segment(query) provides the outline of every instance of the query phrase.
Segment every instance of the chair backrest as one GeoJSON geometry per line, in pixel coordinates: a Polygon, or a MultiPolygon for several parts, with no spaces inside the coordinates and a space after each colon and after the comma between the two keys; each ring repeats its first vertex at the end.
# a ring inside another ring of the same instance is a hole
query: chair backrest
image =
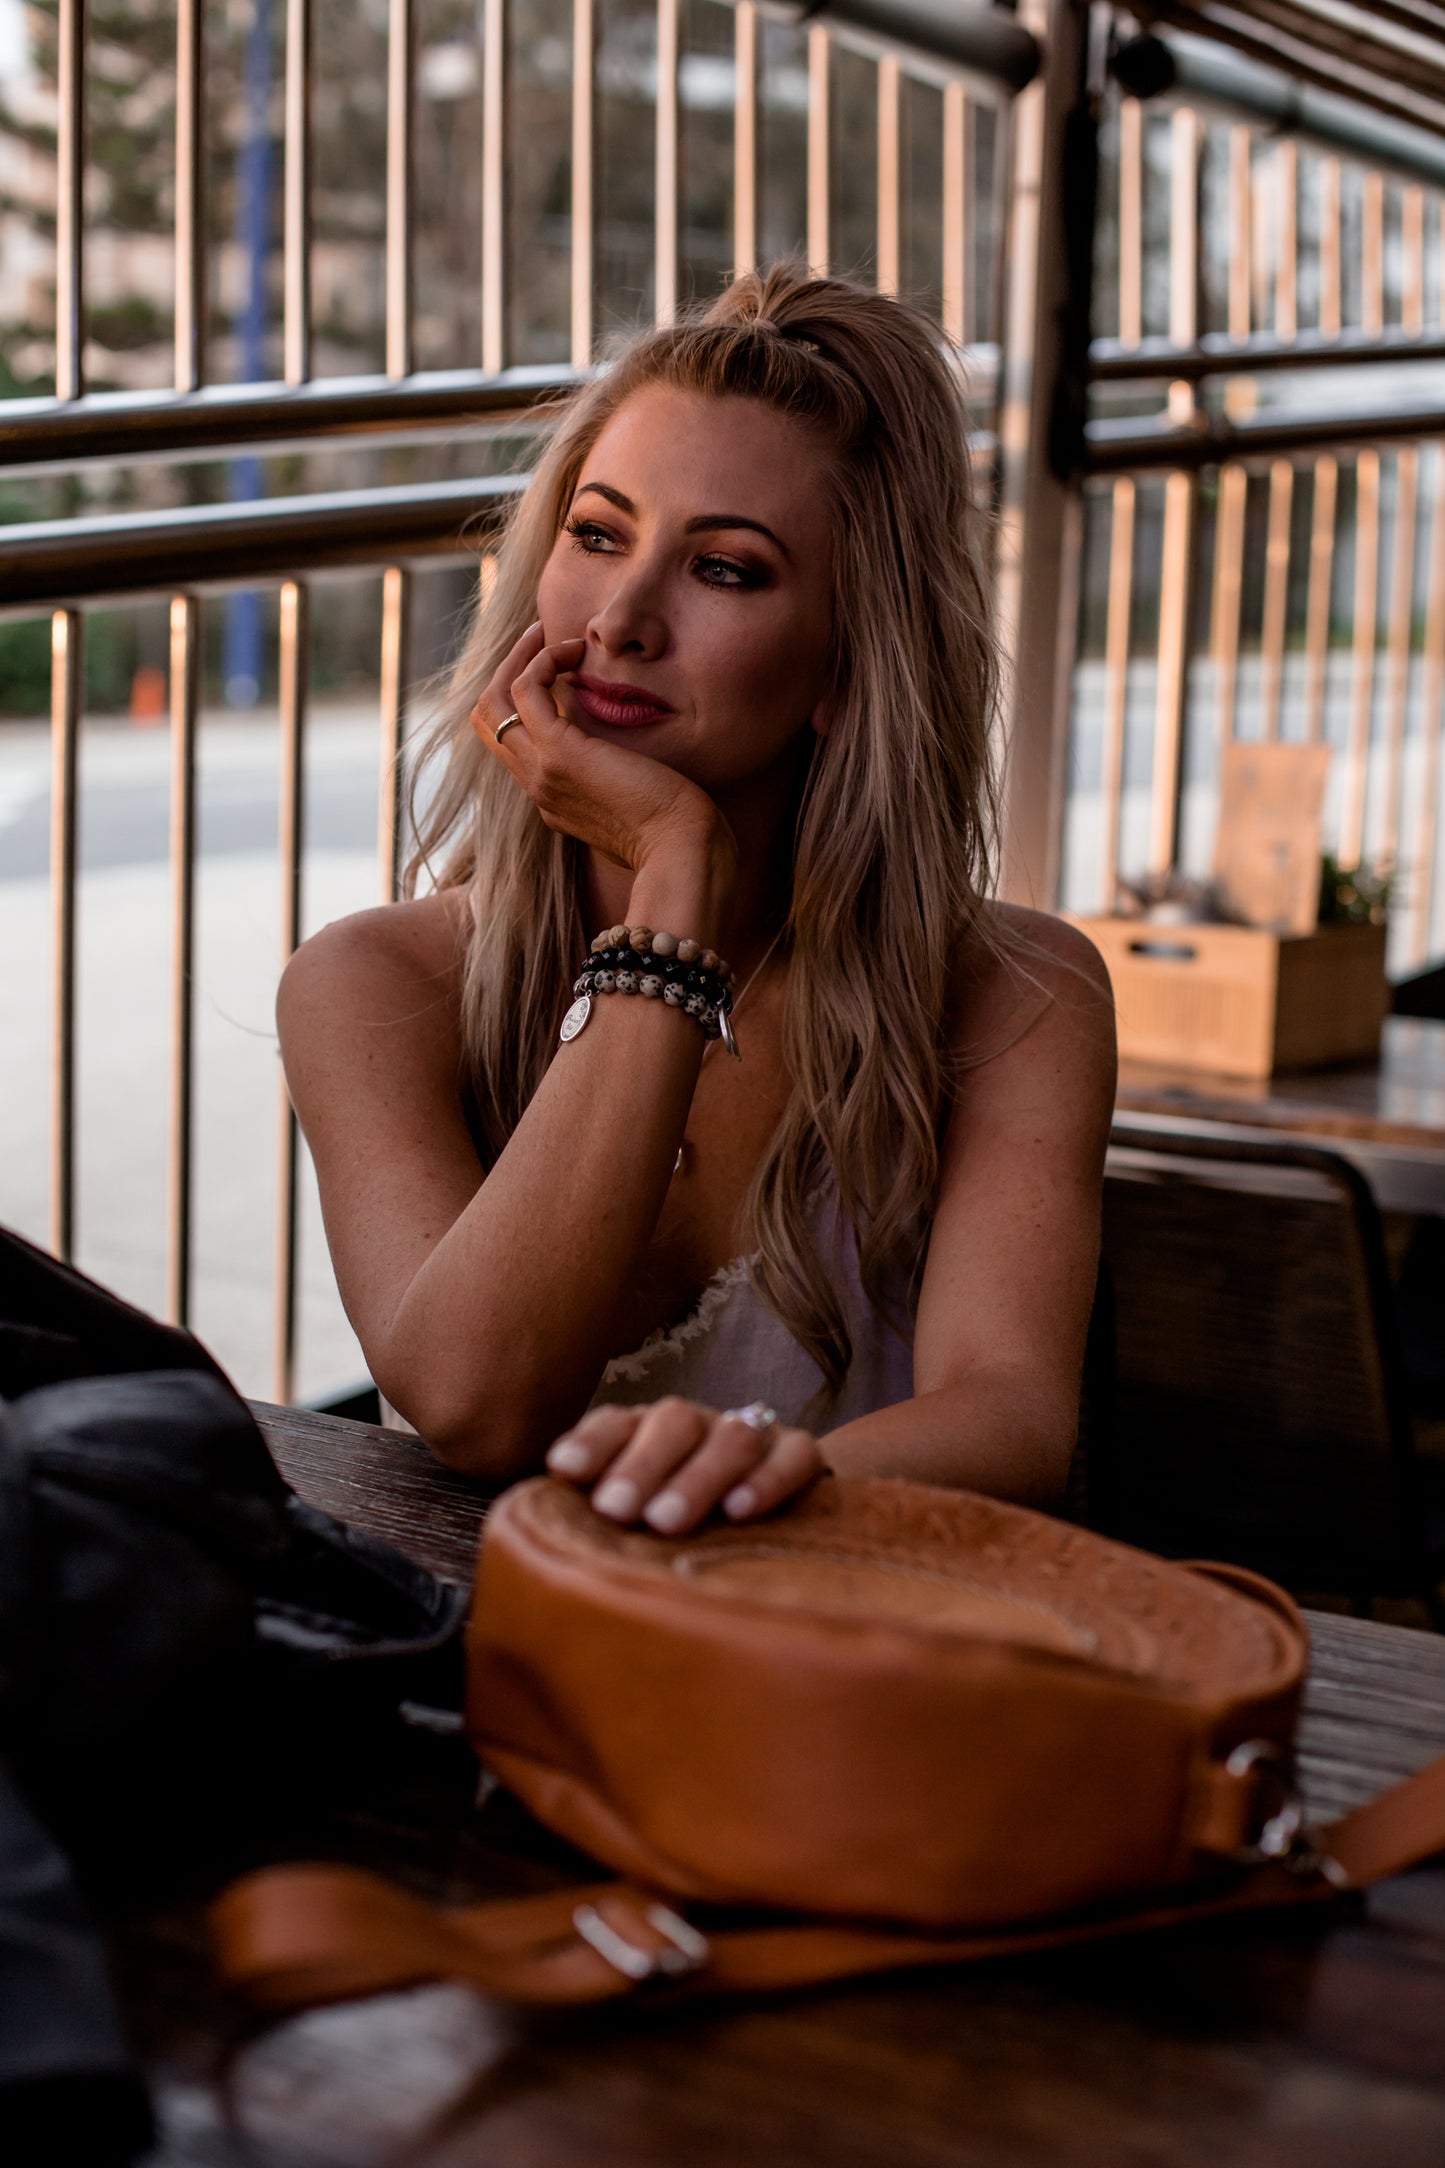
{"type": "Polygon", "coordinates": [[[1116,1370],[1111,1438],[1095,1441],[1096,1491],[1119,1535],[1173,1555],[1210,1555],[1253,1566],[1308,1594],[1338,1591],[1356,1598],[1420,1584],[1423,1553],[1409,1424],[1395,1350],[1379,1215],[1366,1182],[1342,1156],[1312,1147],[1115,1124],[1105,1179],[1102,1248],[1114,1295],[1116,1370]]]}

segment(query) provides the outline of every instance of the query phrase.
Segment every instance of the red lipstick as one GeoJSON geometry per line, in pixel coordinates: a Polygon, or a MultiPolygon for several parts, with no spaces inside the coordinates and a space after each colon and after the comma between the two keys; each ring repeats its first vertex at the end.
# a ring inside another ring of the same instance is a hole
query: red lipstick
{"type": "Polygon", "coordinates": [[[571,675],[569,682],[578,705],[591,720],[612,727],[637,727],[666,719],[675,712],[671,705],[643,687],[618,681],[600,680],[579,672],[571,675]]]}

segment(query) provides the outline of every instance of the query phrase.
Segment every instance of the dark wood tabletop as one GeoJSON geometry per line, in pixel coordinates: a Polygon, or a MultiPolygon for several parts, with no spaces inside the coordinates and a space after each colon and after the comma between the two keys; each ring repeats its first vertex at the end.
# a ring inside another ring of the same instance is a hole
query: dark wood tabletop
{"type": "MultiPolygon", "coordinates": [[[[150,2168],[157,2168],[712,2168],[1207,2168],[1438,2168],[1445,2157],[1445,1861],[1319,1917],[1238,1921],[1039,1958],[872,1981],[745,2004],[524,2016],[447,1985],[379,1998],[257,2030],[208,1986],[196,1919],[179,1912],[122,1936],[119,1956],[127,2006],[151,2074],[165,2134],[150,2168]]],[[[1403,1629],[1318,1614],[1300,1753],[1307,1807],[1319,1817],[1356,1803],[1445,1750],[1445,1640],[1403,1629]]],[[[438,1469],[415,1440],[328,1418],[258,1409],[279,1463],[302,1494],[454,1576],[467,1573],[484,1504],[478,1494],[438,1469]]],[[[495,1800],[477,1817],[452,1804],[374,1823],[366,1856],[460,1896],[539,1886],[568,1872],[516,1809],[495,1800]]]]}
{"type": "Polygon", "coordinates": [[[1358,1163],[1371,1179],[1382,1204],[1393,1209],[1445,1212],[1445,1022],[1392,1016],[1386,1020],[1379,1061],[1319,1070],[1283,1072],[1265,1080],[1241,1080],[1135,1062],[1121,1062],[1117,1100],[1119,1114],[1173,1123],[1220,1124],[1266,1134],[1279,1133],[1330,1145],[1358,1163]]]}

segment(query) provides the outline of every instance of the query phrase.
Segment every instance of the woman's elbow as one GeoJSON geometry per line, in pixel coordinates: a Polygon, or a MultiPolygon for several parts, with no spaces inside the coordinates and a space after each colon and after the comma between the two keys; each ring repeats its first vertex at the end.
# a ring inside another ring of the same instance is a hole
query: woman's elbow
{"type": "Polygon", "coordinates": [[[511,1408],[499,1397],[452,1391],[434,1381],[420,1385],[400,1376],[388,1380],[376,1379],[385,1397],[445,1467],[476,1482],[498,1489],[539,1471],[551,1435],[544,1436],[538,1422],[511,1408]]]}

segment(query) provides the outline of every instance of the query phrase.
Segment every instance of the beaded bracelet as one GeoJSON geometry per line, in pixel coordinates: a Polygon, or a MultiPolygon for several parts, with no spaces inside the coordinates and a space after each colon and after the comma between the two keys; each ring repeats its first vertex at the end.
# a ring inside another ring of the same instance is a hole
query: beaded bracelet
{"type": "Polygon", "coordinates": [[[597,937],[573,989],[576,999],[564,1018],[560,1037],[563,1044],[578,1034],[589,1018],[593,994],[640,994],[681,1010],[696,1021],[709,1041],[721,1037],[733,1056],[741,1058],[729,1017],[733,1004],[730,965],[698,942],[642,927],[615,926],[597,937]]]}

